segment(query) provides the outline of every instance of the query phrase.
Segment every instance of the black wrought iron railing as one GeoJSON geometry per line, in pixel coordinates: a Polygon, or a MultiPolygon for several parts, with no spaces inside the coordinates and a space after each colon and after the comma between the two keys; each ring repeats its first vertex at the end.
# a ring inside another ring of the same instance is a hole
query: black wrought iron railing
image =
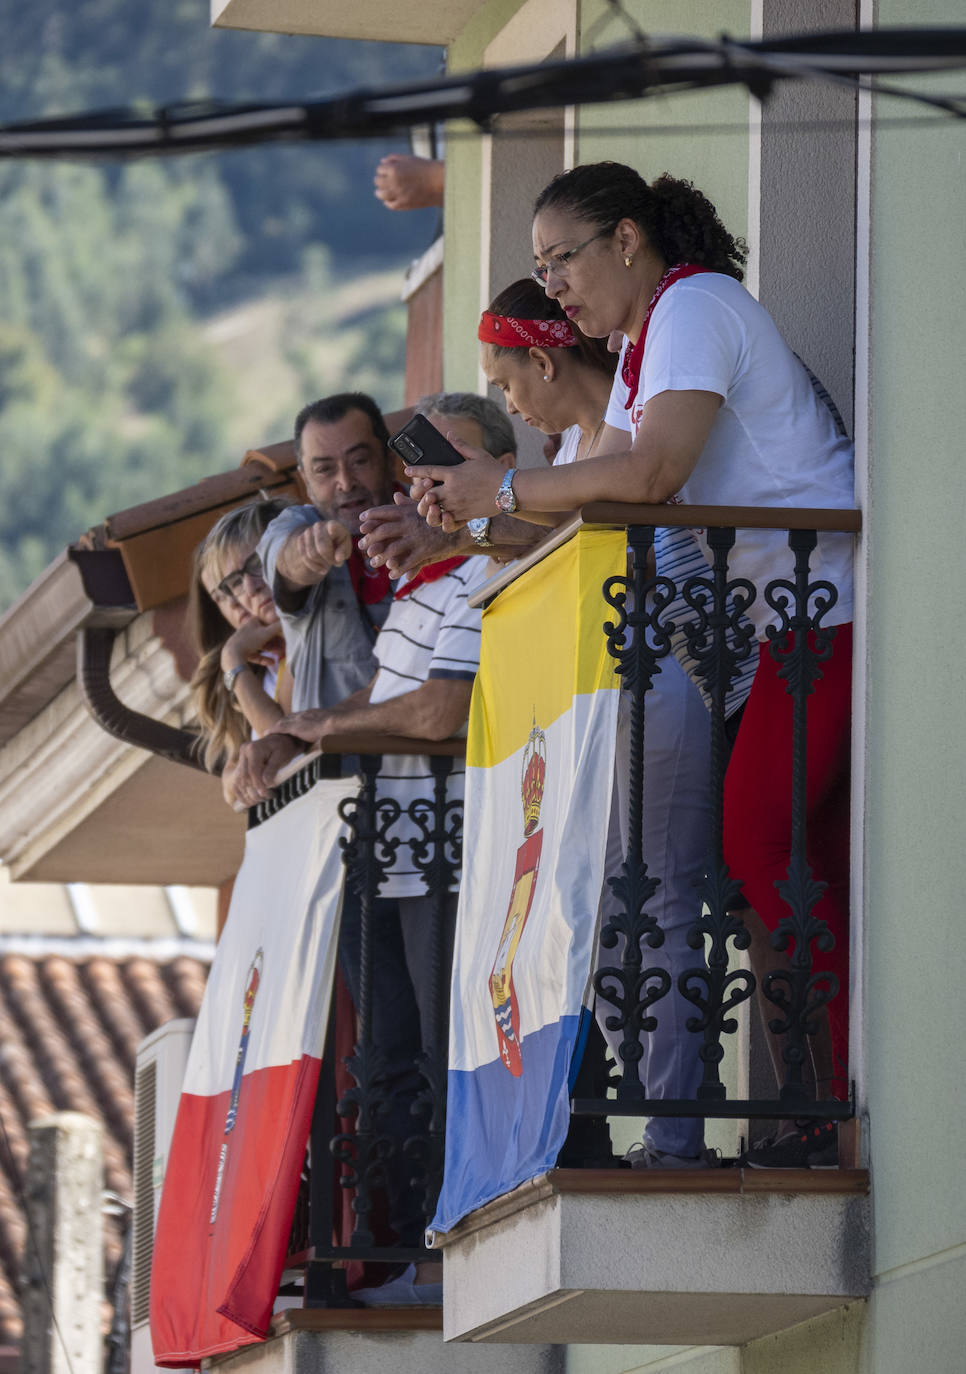
{"type": "MultiPolygon", "coordinates": [[[[572,1128],[560,1162],[572,1167],[616,1165],[603,1124],[606,1116],[718,1118],[848,1118],[853,1110],[849,1092],[832,1096],[810,1066],[828,1007],[847,994],[823,963],[836,938],[817,910],[824,890],[810,863],[806,787],[810,699],[820,692],[840,631],[827,620],[836,603],[836,589],[810,571],[819,531],[856,534],[861,522],[857,512],[595,505],[581,512],[584,526],[626,528],[630,557],[626,575],[611,578],[601,591],[601,626],[617,668],[629,722],[626,767],[626,846],[619,869],[606,877],[613,898],[603,920],[595,988],[608,1016],[617,1069],[588,1054],[574,1093],[572,1128]],[[728,871],[724,839],[725,780],[735,727],[728,714],[730,689],[760,646],[745,617],[755,598],[773,612],[766,643],[793,706],[790,826],[787,868],[778,889],[785,913],[769,935],[769,959],[755,969],[745,956],[753,940],[740,896],[744,874],[728,871]],[[683,639],[710,710],[710,812],[706,854],[686,935],[691,959],[670,971],[652,958],[666,934],[649,909],[665,876],[645,849],[645,736],[652,685],[683,639]],[[700,1061],[700,1080],[693,1097],[654,1096],[639,1070],[645,1043],[674,997],[687,1004],[686,1032],[700,1061]],[[774,1090],[742,1095],[729,1091],[721,1070],[727,1047],[757,996],[767,1008],[767,1032],[776,1041],[774,1090]],[[750,527],[787,530],[787,568],[761,588],[731,576],[728,564],[739,530],[750,527]],[[657,525],[706,528],[711,564],[679,585],[656,573],[651,555],[657,525]]],[[[312,1129],[310,1161],[292,1239],[292,1266],[304,1267],[306,1306],[349,1306],[343,1264],[353,1260],[396,1262],[426,1257],[420,1240],[392,1234],[391,1215],[400,1191],[411,1190],[418,1217],[431,1218],[441,1179],[445,1125],[449,968],[447,937],[453,918],[453,880],[461,865],[462,809],[447,797],[447,779],[464,746],[461,740],[433,744],[402,739],[350,737],[326,740],[326,753],[288,779],[250,817],[255,825],[334,769],[341,754],[360,755],[361,790],[341,804],[349,830],[345,846],[347,891],[358,908],[358,963],[351,981],[356,1014],[351,1054],[340,1057],[334,1011],[312,1129]],[[431,906],[431,997],[422,1010],[422,1030],[405,1085],[409,1129],[391,1125],[401,1078],[376,1030],[376,967],[380,937],[380,887],[401,844],[409,844],[431,906]],[[383,757],[418,752],[431,758],[432,794],[403,807],[377,785],[383,757]],[[402,820],[414,827],[415,839],[399,839],[402,820]],[[340,1197],[349,1194],[349,1226],[340,1197]]],[[[483,589],[491,594],[535,562],[539,552],[483,589]]]]}
{"type": "Polygon", "coordinates": [[[250,824],[259,824],[296,797],[305,795],[322,776],[337,776],[344,756],[357,758],[361,787],[339,805],[349,831],[343,842],[347,882],[339,965],[352,994],[351,1003],[333,1000],[306,1167],[290,1243],[290,1268],[303,1269],[305,1306],[348,1306],[345,1265],[350,1261],[413,1262],[427,1257],[422,1237],[440,1188],[444,1148],[450,959],[455,902],[454,888],[462,854],[462,802],[448,795],[447,782],[466,749],[463,739],[434,742],[386,736],[344,736],[325,739],[325,751],[284,780],[269,799],[250,811],[250,824]],[[401,847],[406,847],[406,862],[423,878],[429,934],[421,947],[421,1003],[408,1003],[408,1018],[416,1017],[416,1028],[390,1025],[379,1014],[380,974],[396,987],[408,977],[392,909],[379,893],[401,847]],[[402,804],[378,783],[384,759],[404,754],[428,757],[432,793],[402,804]],[[405,1216],[405,1234],[399,1236],[399,1213],[405,1216]],[[338,1024],[348,1014],[352,1027],[338,1024]]]}
{"type": "Polygon", "coordinates": [[[581,512],[584,524],[626,524],[630,554],[628,575],[610,580],[602,596],[611,613],[604,628],[629,705],[627,852],[619,872],[608,877],[619,907],[602,925],[601,945],[620,949],[620,960],[597,968],[594,981],[598,999],[609,1005],[610,1029],[622,1035],[615,1093],[575,1097],[575,1114],[660,1117],[844,1119],[854,1114],[846,1067],[838,1064],[839,1090],[834,1097],[812,1070],[812,1049],[830,1005],[849,991],[824,965],[837,937],[816,911],[826,885],[818,879],[809,860],[807,770],[809,698],[821,691],[824,668],[834,656],[839,627],[827,622],[838,601],[837,588],[811,574],[810,563],[820,532],[853,535],[862,527],[858,511],[691,507],[630,507],[600,503],[581,512]],[[705,689],[710,711],[710,821],[707,856],[687,940],[695,958],[670,978],[666,968],[649,966],[648,952],[663,944],[664,934],[647,909],[662,876],[642,848],[645,755],[644,736],[649,690],[682,635],[694,675],[705,689]],[[723,842],[725,776],[736,727],[726,716],[729,691],[759,645],[746,617],[756,599],[774,613],[765,640],[792,703],[791,827],[787,866],[777,890],[786,910],[769,937],[768,967],[751,968],[742,956],[753,942],[740,895],[744,874],[728,871],[723,842]],[[664,998],[681,997],[690,1005],[686,1031],[696,1039],[702,1078],[693,1098],[652,1097],[638,1072],[642,1037],[653,1032],[664,998]],[[779,1070],[774,1094],[744,1097],[728,1093],[720,1074],[727,1038],[739,1030],[738,1009],[759,995],[762,1000],[779,1070]],[[762,587],[729,575],[729,560],[739,529],[787,530],[787,569],[762,587]],[[651,555],[659,525],[706,529],[711,567],[679,584],[656,574],[651,555]],[[676,605],[677,623],[666,613],[676,605]]]}

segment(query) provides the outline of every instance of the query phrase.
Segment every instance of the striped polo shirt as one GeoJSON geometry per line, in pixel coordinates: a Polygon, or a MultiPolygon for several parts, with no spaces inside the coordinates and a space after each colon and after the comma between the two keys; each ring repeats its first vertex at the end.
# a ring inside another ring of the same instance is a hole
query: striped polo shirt
{"type": "MultiPolygon", "coordinates": [[[[481,638],[481,611],[468,608],[467,599],[488,577],[488,558],[475,555],[434,581],[420,584],[414,591],[394,601],[374,648],[379,667],[370,692],[370,702],[375,704],[417,689],[426,680],[436,678],[473,681],[479,666],[481,638]]],[[[433,780],[428,756],[385,756],[376,786],[379,797],[394,797],[404,809],[416,798],[433,799],[433,780]]],[[[410,841],[421,836],[419,828],[403,815],[390,832],[390,837],[403,839],[379,896],[394,897],[424,895],[424,880],[412,861],[410,841]]],[[[456,759],[446,787],[448,801],[463,800],[464,760],[456,759]]],[[[458,873],[452,887],[458,887],[458,873]]]]}

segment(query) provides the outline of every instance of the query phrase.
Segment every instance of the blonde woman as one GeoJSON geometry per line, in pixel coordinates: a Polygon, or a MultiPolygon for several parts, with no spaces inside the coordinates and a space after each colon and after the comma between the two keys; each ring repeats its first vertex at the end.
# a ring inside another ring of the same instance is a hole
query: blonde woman
{"type": "Polygon", "coordinates": [[[267,527],[291,502],[276,497],[234,509],[219,519],[194,554],[189,599],[189,625],[200,660],[190,684],[201,728],[201,746],[206,767],[214,771],[220,766],[226,801],[235,801],[232,781],[239,748],[250,739],[266,733],[291,707],[292,679],[285,666],[283,636],[268,584],[264,579],[256,548],[267,527]]]}

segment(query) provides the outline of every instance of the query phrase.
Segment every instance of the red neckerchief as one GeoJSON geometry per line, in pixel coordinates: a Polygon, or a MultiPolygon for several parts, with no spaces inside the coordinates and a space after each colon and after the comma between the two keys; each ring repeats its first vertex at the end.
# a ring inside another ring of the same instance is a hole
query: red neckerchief
{"type": "MultiPolygon", "coordinates": [[[[378,605],[389,596],[391,588],[390,576],[387,567],[372,568],[359,548],[359,535],[352,538],[352,550],[347,565],[356,598],[360,606],[378,605]]],[[[394,481],[392,490],[408,494],[407,489],[394,481]]]]}
{"type": "Polygon", "coordinates": [[[394,599],[398,600],[410,594],[419,586],[436,581],[466,561],[466,556],[456,556],[425,565],[415,573],[412,578],[394,592],[394,599]]]}
{"type": "Polygon", "coordinates": [[[650,300],[639,337],[633,347],[626,351],[622,368],[622,379],[628,387],[628,398],[625,404],[625,409],[630,409],[636,398],[639,387],[644,351],[650,318],[657,303],[666,290],[678,280],[712,270],[705,267],[692,264],[680,264],[670,268],[661,279],[650,300]]]}
{"type": "Polygon", "coordinates": [[[360,605],[373,605],[378,604],[388,597],[391,585],[388,570],[384,565],[374,569],[370,567],[358,546],[358,538],[352,538],[352,552],[346,562],[356,598],[360,605]]]}

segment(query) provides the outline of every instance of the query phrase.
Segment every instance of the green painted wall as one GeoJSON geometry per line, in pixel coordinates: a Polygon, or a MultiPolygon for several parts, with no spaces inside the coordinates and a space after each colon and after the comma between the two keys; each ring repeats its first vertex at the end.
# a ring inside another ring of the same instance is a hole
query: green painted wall
{"type": "MultiPolygon", "coordinates": [[[[577,140],[577,160],[611,159],[628,162],[650,178],[665,170],[693,179],[711,198],[731,231],[744,235],[747,229],[748,97],[736,88],[697,95],[593,107],[581,112],[577,140]]],[[[479,305],[481,145],[472,125],[453,125],[448,145],[445,226],[444,382],[447,389],[477,388],[477,352],[474,327],[479,305]]],[[[692,0],[683,22],[681,6],[669,0],[628,0],[627,9],[643,29],[656,33],[748,33],[749,0],[692,0]]],[[[480,67],[486,46],[521,5],[523,0],[488,0],[448,51],[450,71],[480,67]]],[[[604,0],[578,0],[579,34],[590,35],[590,46],[597,48],[626,39],[627,27],[609,17],[603,24],[604,0]]]]}
{"type": "MultiPolygon", "coordinates": [[[[873,155],[870,492],[867,521],[870,577],[868,640],[866,866],[868,1092],[876,1231],[871,1364],[874,1374],[963,1369],[966,1325],[962,1295],[966,1288],[966,1103],[959,1060],[963,1039],[966,950],[962,915],[966,878],[966,754],[963,716],[966,601],[963,594],[966,515],[966,264],[966,126],[914,117],[911,107],[880,99],[873,155]]],[[[879,0],[879,25],[964,23],[962,0],[879,0]]],[[[921,88],[966,93],[966,76],[949,74],[914,83],[921,88]]]]}
{"type": "MultiPolygon", "coordinates": [[[[725,224],[734,233],[743,235],[747,232],[748,168],[748,96],[736,86],[690,95],[667,96],[586,108],[580,115],[577,149],[578,162],[613,159],[633,165],[649,180],[665,171],[693,180],[715,204],[725,224]]],[[[672,0],[627,0],[625,8],[644,32],[659,36],[679,34],[715,36],[724,31],[740,36],[749,33],[750,5],[747,0],[693,0],[685,6],[672,0]]],[[[594,50],[629,38],[628,26],[615,16],[600,22],[608,8],[603,0],[581,0],[580,23],[584,51],[588,34],[594,50]]]]}
{"type": "MultiPolygon", "coordinates": [[[[444,307],[443,348],[444,388],[448,390],[478,390],[478,368],[475,326],[479,313],[480,281],[480,232],[482,152],[478,129],[468,122],[455,122],[448,128],[446,156],[446,186],[444,216],[444,307]]],[[[448,70],[454,72],[480,68],[486,47],[522,4],[524,0],[492,0],[480,6],[473,19],[448,50],[448,70]]]]}
{"type": "MultiPolygon", "coordinates": [[[[743,1348],[707,1347],[688,1349],[676,1347],[569,1347],[567,1353],[567,1374],[859,1374],[867,1325],[867,1306],[858,1301],[829,1314],[753,1342],[743,1348]]],[[[906,1374],[935,1374],[946,1366],[910,1366],[906,1374]]]]}
{"type": "Polygon", "coordinates": [[[757,1340],[742,1348],[740,1374],[857,1374],[860,1366],[867,1314],[866,1304],[857,1302],[778,1334],[757,1340]]]}

